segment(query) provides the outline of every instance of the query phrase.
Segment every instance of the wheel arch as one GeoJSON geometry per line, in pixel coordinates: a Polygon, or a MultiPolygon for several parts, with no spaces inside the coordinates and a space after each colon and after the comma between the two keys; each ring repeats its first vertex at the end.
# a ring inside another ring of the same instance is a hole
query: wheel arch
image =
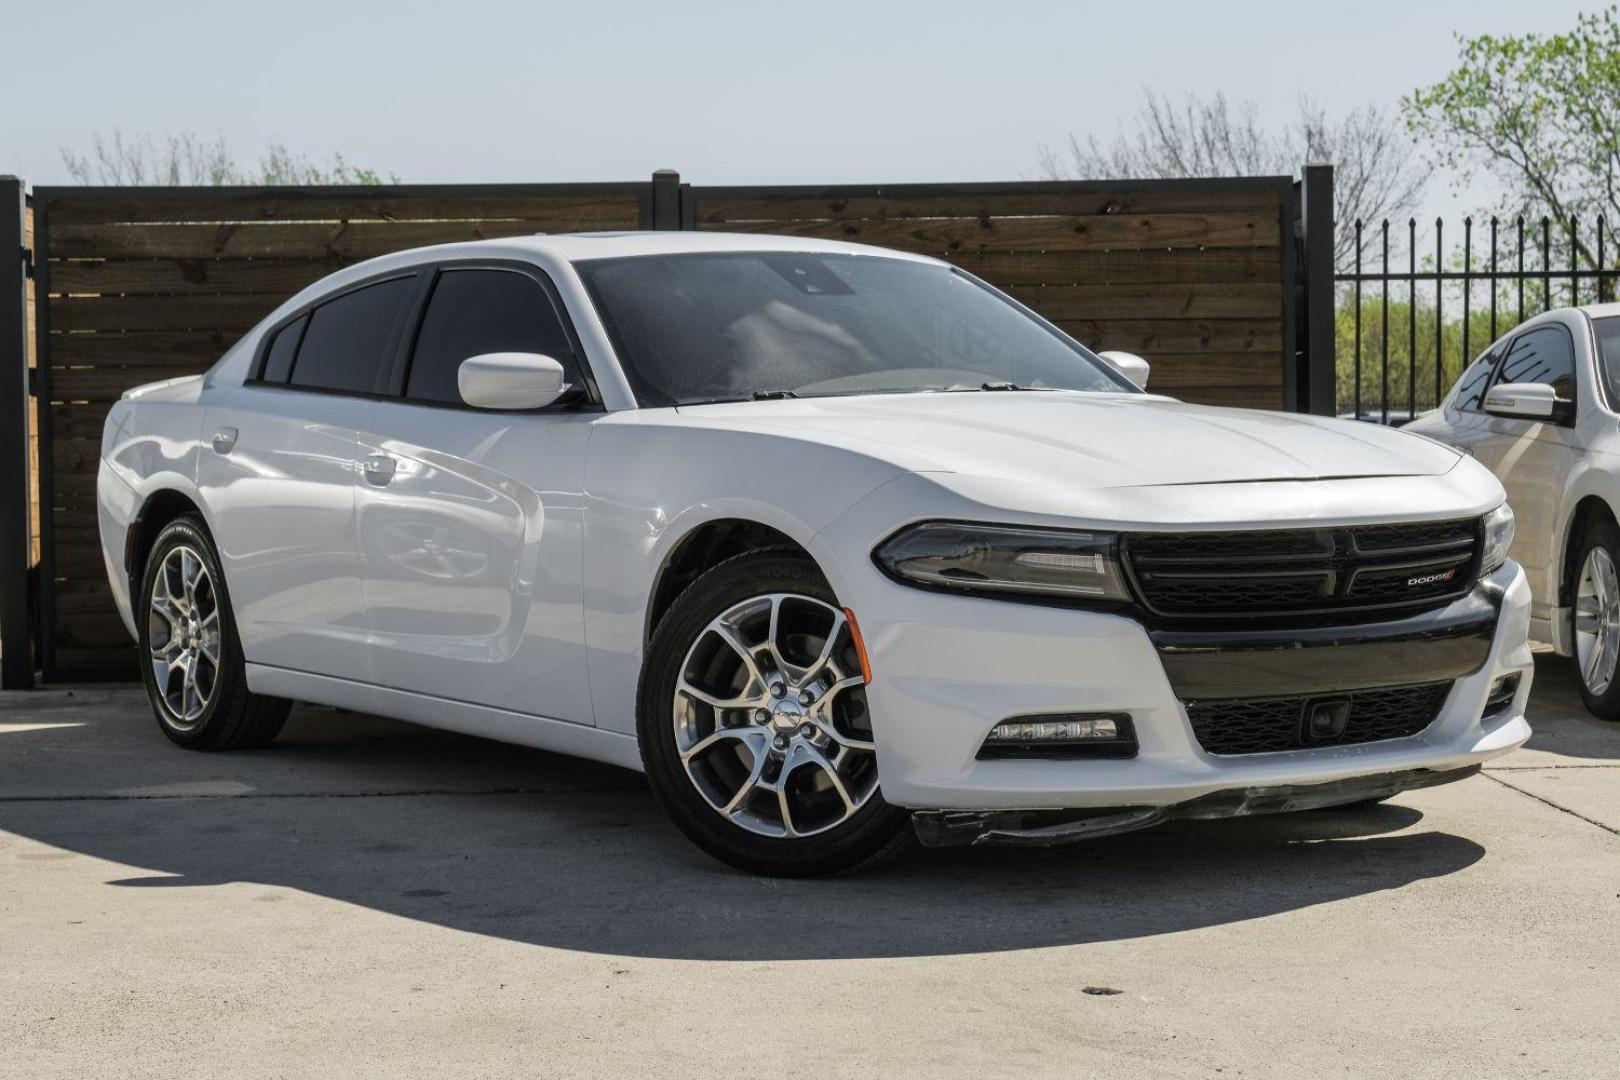
{"type": "Polygon", "coordinates": [[[1558,585],[1558,607],[1569,607],[1573,602],[1576,579],[1579,572],[1578,551],[1586,530],[1592,522],[1606,519],[1612,522],[1620,521],[1607,499],[1597,493],[1588,493],[1579,497],[1567,517],[1567,523],[1557,548],[1559,563],[1555,571],[1558,585]]]}
{"type": "Polygon", "coordinates": [[[658,566],[648,598],[642,641],[644,646],[650,642],[661,619],[678,596],[703,573],[727,559],[752,551],[785,550],[817,562],[807,546],[777,526],[745,516],[713,517],[694,524],[677,537],[658,566]]]}
{"type": "Polygon", "coordinates": [[[195,514],[207,526],[206,515],[194,494],[175,487],[162,486],[153,490],[146,495],[129,524],[124,556],[125,569],[131,585],[132,595],[138,595],[140,581],[146,562],[156,538],[167,525],[185,514],[195,514]]]}

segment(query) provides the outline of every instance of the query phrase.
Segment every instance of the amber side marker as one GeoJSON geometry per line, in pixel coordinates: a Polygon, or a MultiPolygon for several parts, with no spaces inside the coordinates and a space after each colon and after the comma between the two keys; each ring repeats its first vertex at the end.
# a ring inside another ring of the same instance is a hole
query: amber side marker
{"type": "Polygon", "coordinates": [[[873,678],[864,639],[853,611],[846,606],[843,611],[849,627],[854,645],[856,649],[865,683],[870,684],[873,678]]]}

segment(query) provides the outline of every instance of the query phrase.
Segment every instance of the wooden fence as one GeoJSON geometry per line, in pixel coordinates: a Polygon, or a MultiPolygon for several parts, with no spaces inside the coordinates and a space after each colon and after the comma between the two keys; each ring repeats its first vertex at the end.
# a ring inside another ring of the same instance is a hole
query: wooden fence
{"type": "Polygon", "coordinates": [[[1278,409],[1288,407],[1293,330],[1290,303],[1293,231],[1299,208],[1294,183],[1286,177],[1230,180],[896,186],[834,189],[693,187],[688,192],[690,227],[825,237],[879,245],[947,259],[1010,293],[1096,350],[1119,349],[1142,355],[1152,363],[1152,387],[1191,401],[1278,409]]]}
{"type": "Polygon", "coordinates": [[[1286,178],[1186,181],[756,188],[695,187],[659,173],[647,184],[273,189],[37,189],[33,340],[37,346],[41,463],[37,493],[42,514],[36,590],[38,662],[48,679],[129,677],[135,653],[111,603],[97,533],[94,492],[101,428],[110,404],[132,385],[204,370],[242,334],[295,290],[357,260],[420,245],[544,232],[658,227],[738,230],[841,238],[941,256],[1000,286],[1092,346],[1139,352],[1153,363],[1153,387],[1192,401],[1273,408],[1302,407],[1296,349],[1299,186],[1286,178]]]}

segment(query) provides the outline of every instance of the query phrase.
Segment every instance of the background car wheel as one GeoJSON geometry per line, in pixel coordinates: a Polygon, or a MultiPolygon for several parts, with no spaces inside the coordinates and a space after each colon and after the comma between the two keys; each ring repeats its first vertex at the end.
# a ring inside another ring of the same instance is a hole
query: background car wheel
{"type": "Polygon", "coordinates": [[[1620,606],[1620,530],[1613,521],[1601,520],[1588,525],[1575,564],[1574,601],[1572,607],[1574,658],[1586,707],[1595,715],[1608,720],[1620,719],[1620,606]]]}
{"type": "Polygon", "coordinates": [[[212,541],[199,518],[187,514],[166,526],[157,536],[143,570],[137,619],[143,653],[143,681],[163,733],[182,747],[204,750],[238,749],[268,745],[280,731],[290,708],[289,701],[252,694],[247,688],[242,657],[224,580],[212,541]]]}
{"type": "Polygon", "coordinates": [[[915,839],[907,812],[883,802],[861,668],[846,617],[814,563],[789,551],[740,555],[709,570],[678,597],[657,628],[642,675],[638,703],[638,730],[644,766],[657,800],[685,834],[707,853],[738,868],[779,876],[814,876],[873,865],[901,852],[915,839]]]}

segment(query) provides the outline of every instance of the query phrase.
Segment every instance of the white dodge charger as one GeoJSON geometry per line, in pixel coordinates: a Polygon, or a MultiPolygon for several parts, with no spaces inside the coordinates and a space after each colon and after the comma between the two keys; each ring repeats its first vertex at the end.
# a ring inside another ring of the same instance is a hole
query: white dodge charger
{"type": "Polygon", "coordinates": [[[650,233],[539,237],[419,249],[356,265],[300,292],[251,331],[206,374],[136,388],[110,411],[97,490],[106,566],[162,731],[179,745],[206,750],[267,744],[298,698],[640,768],[677,826],[717,858],[758,872],[815,875],[875,862],[911,842],[1057,842],[1183,817],[1213,817],[1354,803],[1463,777],[1527,739],[1529,589],[1506,553],[1513,527],[1500,483],[1481,465],[1437,443],[1366,424],[1190,405],[1143,392],[1146,363],[1121,353],[1100,357],[993,288],[940,261],[856,245],[745,235],[650,233]]]}

